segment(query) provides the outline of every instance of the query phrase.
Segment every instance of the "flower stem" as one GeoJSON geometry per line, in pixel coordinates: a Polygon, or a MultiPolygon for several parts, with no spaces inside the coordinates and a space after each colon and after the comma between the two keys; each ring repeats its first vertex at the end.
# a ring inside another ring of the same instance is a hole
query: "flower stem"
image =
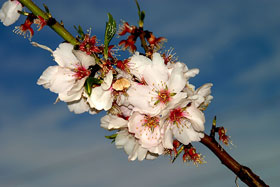
{"type": "Polygon", "coordinates": [[[33,0],[19,0],[19,2],[27,8],[36,16],[40,16],[45,19],[47,23],[51,21],[51,24],[46,24],[51,28],[59,35],[65,40],[74,45],[78,45],[79,43],[76,39],[76,38],[71,35],[63,26],[63,25],[59,23],[53,18],[48,14],[42,10],[36,5],[31,1],[33,0]]]}
{"type": "Polygon", "coordinates": [[[148,53],[149,50],[146,42],[145,38],[144,34],[145,36],[145,32],[143,31],[143,27],[141,27],[139,28],[140,32],[140,35],[139,35],[141,43],[141,45],[143,48],[146,54],[147,53],[148,53]]]}
{"type": "Polygon", "coordinates": [[[225,151],[221,146],[215,139],[216,138],[204,134],[204,138],[201,139],[201,143],[205,145],[207,147],[219,158],[222,163],[238,176],[238,178],[251,187],[258,187],[269,186],[263,181],[249,168],[240,164],[225,151]]]}

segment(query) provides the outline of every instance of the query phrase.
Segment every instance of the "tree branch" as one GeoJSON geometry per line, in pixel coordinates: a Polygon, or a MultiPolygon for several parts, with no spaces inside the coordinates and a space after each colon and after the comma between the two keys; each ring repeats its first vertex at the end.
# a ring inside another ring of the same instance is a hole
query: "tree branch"
{"type": "Polygon", "coordinates": [[[51,22],[51,24],[46,24],[51,28],[59,35],[65,40],[74,45],[78,45],[79,43],[76,39],[76,38],[71,35],[64,27],[53,18],[51,17],[31,1],[33,0],[19,0],[19,2],[27,8],[36,16],[40,16],[48,22],[51,22]]]}
{"type": "Polygon", "coordinates": [[[209,136],[206,134],[204,134],[204,138],[201,139],[201,143],[205,145],[207,147],[219,158],[223,165],[224,165],[236,174],[240,179],[241,180],[249,186],[255,187],[259,187],[268,186],[265,182],[260,179],[257,175],[253,173],[251,169],[245,166],[240,165],[237,161],[228,154],[214,138],[209,136]]]}

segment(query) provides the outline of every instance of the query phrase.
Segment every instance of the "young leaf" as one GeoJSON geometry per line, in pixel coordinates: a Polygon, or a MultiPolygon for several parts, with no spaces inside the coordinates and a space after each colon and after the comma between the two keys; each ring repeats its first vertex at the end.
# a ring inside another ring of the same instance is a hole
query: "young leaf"
{"type": "Polygon", "coordinates": [[[44,8],[47,14],[48,13],[49,14],[50,13],[49,9],[46,4],[43,4],[44,8]]]}
{"type": "Polygon", "coordinates": [[[85,34],[83,30],[79,24],[78,29],[75,25],[74,27],[77,32],[79,35],[81,40],[83,40],[85,36],[85,34]]]}
{"type": "Polygon", "coordinates": [[[143,11],[141,11],[139,4],[137,0],[135,0],[137,6],[139,19],[139,23],[138,21],[140,27],[143,27],[145,15],[145,12],[143,11]]]}
{"type": "Polygon", "coordinates": [[[108,22],[106,22],[105,36],[104,41],[104,58],[107,59],[108,57],[108,47],[110,42],[114,36],[116,32],[116,21],[115,21],[110,13],[108,13],[108,22]]]}
{"type": "Polygon", "coordinates": [[[84,86],[87,94],[90,95],[92,90],[92,85],[95,84],[99,84],[99,85],[101,84],[101,80],[93,77],[88,77],[85,82],[85,85],[84,86]]]}
{"type": "Polygon", "coordinates": [[[182,152],[184,150],[185,146],[183,145],[182,144],[178,151],[174,158],[173,157],[172,163],[174,163],[174,162],[182,152]]]}
{"type": "Polygon", "coordinates": [[[115,134],[113,134],[109,136],[105,136],[105,138],[110,139],[113,141],[111,143],[115,142],[116,136],[117,138],[117,133],[115,134]]]}

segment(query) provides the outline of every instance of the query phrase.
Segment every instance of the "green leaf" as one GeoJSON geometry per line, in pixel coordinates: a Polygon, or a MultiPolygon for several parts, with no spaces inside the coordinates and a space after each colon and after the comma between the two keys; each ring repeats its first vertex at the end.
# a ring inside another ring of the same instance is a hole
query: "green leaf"
{"type": "Polygon", "coordinates": [[[116,30],[116,21],[115,21],[110,13],[108,13],[108,22],[106,22],[105,36],[104,41],[104,58],[107,59],[108,57],[108,47],[110,42],[114,36],[116,32],[117,28],[116,30]]]}
{"type": "Polygon", "coordinates": [[[93,84],[98,84],[99,86],[102,82],[101,80],[93,77],[88,77],[85,82],[85,85],[84,85],[86,92],[89,96],[91,95],[92,87],[93,84]]]}
{"type": "Polygon", "coordinates": [[[78,29],[75,25],[74,27],[77,32],[79,35],[81,40],[83,40],[85,36],[85,34],[83,30],[79,24],[78,29]]]}
{"type": "Polygon", "coordinates": [[[174,162],[178,157],[184,149],[185,147],[186,146],[182,145],[181,146],[174,158],[173,157],[172,163],[174,163],[174,162]]]}
{"type": "Polygon", "coordinates": [[[44,8],[47,14],[48,13],[49,14],[50,13],[49,9],[46,4],[43,4],[44,8]]]}
{"type": "Polygon", "coordinates": [[[137,6],[139,19],[139,23],[138,21],[140,27],[143,27],[145,15],[145,12],[143,11],[141,11],[139,4],[137,0],[135,0],[137,6]]]}
{"type": "Polygon", "coordinates": [[[117,134],[113,134],[109,136],[105,136],[105,138],[110,139],[113,141],[111,143],[115,142],[115,140],[118,134],[116,133],[117,134]]]}

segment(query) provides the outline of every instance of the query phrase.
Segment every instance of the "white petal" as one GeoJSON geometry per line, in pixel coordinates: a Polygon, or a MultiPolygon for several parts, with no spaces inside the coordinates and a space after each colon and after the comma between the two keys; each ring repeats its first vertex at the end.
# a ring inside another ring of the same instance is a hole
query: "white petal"
{"type": "Polygon", "coordinates": [[[132,161],[136,160],[137,156],[138,156],[137,153],[139,147],[140,147],[138,143],[135,143],[135,145],[131,153],[128,158],[128,160],[132,161]]]}
{"type": "Polygon", "coordinates": [[[85,99],[82,98],[82,99],[76,101],[68,102],[67,104],[70,111],[76,113],[74,114],[79,114],[89,111],[89,106],[86,102],[85,99]]]}
{"type": "Polygon", "coordinates": [[[109,71],[107,75],[106,75],[102,84],[101,83],[101,87],[104,89],[102,90],[108,90],[111,86],[113,78],[113,75],[112,71],[109,71]]]}
{"type": "Polygon", "coordinates": [[[84,78],[80,80],[76,80],[72,87],[68,92],[67,94],[69,95],[76,94],[78,92],[80,93],[82,89],[83,91],[85,80],[86,82],[87,77],[84,77],[84,78]]]}
{"type": "Polygon", "coordinates": [[[173,135],[169,125],[168,125],[165,131],[164,135],[163,146],[168,149],[172,149],[173,147],[173,135]]]}
{"type": "Polygon", "coordinates": [[[188,126],[179,126],[179,129],[175,124],[172,129],[174,135],[177,140],[186,145],[194,141],[200,141],[201,138],[199,137],[201,136],[199,132],[196,132],[190,124],[186,125],[188,126]]]}
{"type": "Polygon", "coordinates": [[[130,71],[130,72],[140,80],[142,79],[144,70],[145,70],[146,66],[151,64],[153,62],[150,59],[145,56],[139,54],[139,52],[136,52],[132,57],[130,61],[128,63],[130,71]]]}
{"type": "Polygon", "coordinates": [[[127,131],[125,130],[121,130],[123,131],[119,131],[117,134],[117,136],[115,140],[115,144],[118,149],[123,148],[125,144],[126,144],[129,139],[129,135],[127,131]]]}
{"type": "Polygon", "coordinates": [[[168,82],[168,86],[169,90],[173,93],[177,93],[183,90],[185,86],[187,81],[185,77],[184,77],[182,64],[180,63],[176,63],[172,71],[168,82]]]}
{"type": "Polygon", "coordinates": [[[103,110],[101,109],[108,110],[112,107],[112,103],[114,99],[110,90],[106,91],[104,91],[100,86],[95,88],[94,89],[93,87],[92,92],[88,101],[89,101],[90,106],[98,110],[103,110]]]}
{"type": "Polygon", "coordinates": [[[79,60],[76,57],[72,52],[73,48],[73,45],[68,43],[61,43],[58,47],[53,53],[54,59],[58,64],[59,66],[63,67],[67,67],[73,69],[75,68],[77,64],[80,64],[79,60]]]}
{"type": "Polygon", "coordinates": [[[205,118],[203,112],[201,112],[194,104],[190,104],[192,105],[186,108],[186,112],[188,113],[186,117],[189,119],[193,127],[196,131],[204,131],[205,127],[204,128],[205,118]]]}
{"type": "Polygon", "coordinates": [[[88,66],[92,66],[96,64],[95,61],[94,57],[91,56],[86,54],[86,53],[79,50],[74,50],[72,51],[73,53],[81,63],[83,66],[84,67],[87,69],[90,67],[88,66]]]}
{"type": "Polygon", "coordinates": [[[53,75],[52,79],[50,85],[51,83],[50,89],[52,92],[59,93],[68,92],[74,85],[76,81],[76,79],[73,75],[73,73],[70,69],[66,68],[59,67],[57,73],[53,75]]]}
{"type": "Polygon", "coordinates": [[[62,101],[67,102],[71,102],[76,101],[81,99],[83,92],[83,90],[80,90],[80,91],[70,94],[67,92],[59,93],[59,99],[62,101]]]}
{"type": "Polygon", "coordinates": [[[191,69],[187,71],[184,75],[187,80],[190,78],[194,77],[199,73],[199,69],[195,68],[196,69],[191,69]]]}
{"type": "Polygon", "coordinates": [[[58,71],[59,67],[60,66],[51,66],[47,68],[40,77],[37,82],[38,85],[42,85],[44,88],[49,89],[51,87],[51,83],[53,78],[58,71]]]}
{"type": "Polygon", "coordinates": [[[135,139],[133,137],[129,136],[128,139],[128,140],[124,146],[124,151],[127,153],[125,154],[131,155],[133,151],[134,147],[136,144],[135,139]]]}
{"type": "Polygon", "coordinates": [[[165,83],[166,83],[168,79],[168,70],[164,63],[164,61],[160,54],[156,53],[153,56],[153,60],[151,65],[148,65],[143,73],[143,77],[147,84],[154,87],[158,90],[164,89],[166,85],[162,84],[165,83]]]}
{"type": "Polygon", "coordinates": [[[112,130],[121,128],[126,127],[127,127],[127,125],[128,121],[124,120],[124,119],[117,116],[112,115],[108,114],[110,115],[107,115],[101,118],[101,127],[108,130],[112,130]]]}
{"type": "Polygon", "coordinates": [[[151,97],[153,97],[151,92],[151,88],[147,87],[149,86],[142,85],[134,84],[128,89],[127,93],[129,97],[128,98],[128,102],[132,105],[134,106],[134,111],[138,111],[141,113],[145,113],[153,115],[156,115],[158,111],[156,111],[154,110],[158,107],[154,107],[154,105],[151,106],[150,103],[151,97]]]}
{"type": "Polygon", "coordinates": [[[140,161],[144,160],[146,156],[148,151],[146,151],[148,150],[142,147],[139,147],[137,152],[138,158],[139,162],[140,161]]]}
{"type": "Polygon", "coordinates": [[[205,84],[197,89],[195,92],[195,93],[204,97],[206,97],[211,94],[211,87],[214,85],[212,83],[208,83],[206,84],[205,84]]]}
{"type": "Polygon", "coordinates": [[[2,23],[3,21],[3,25],[8,26],[16,22],[18,19],[20,15],[18,12],[18,11],[22,11],[22,5],[18,1],[14,1],[8,0],[10,1],[7,1],[3,4],[1,9],[0,12],[0,19],[2,23]]]}

